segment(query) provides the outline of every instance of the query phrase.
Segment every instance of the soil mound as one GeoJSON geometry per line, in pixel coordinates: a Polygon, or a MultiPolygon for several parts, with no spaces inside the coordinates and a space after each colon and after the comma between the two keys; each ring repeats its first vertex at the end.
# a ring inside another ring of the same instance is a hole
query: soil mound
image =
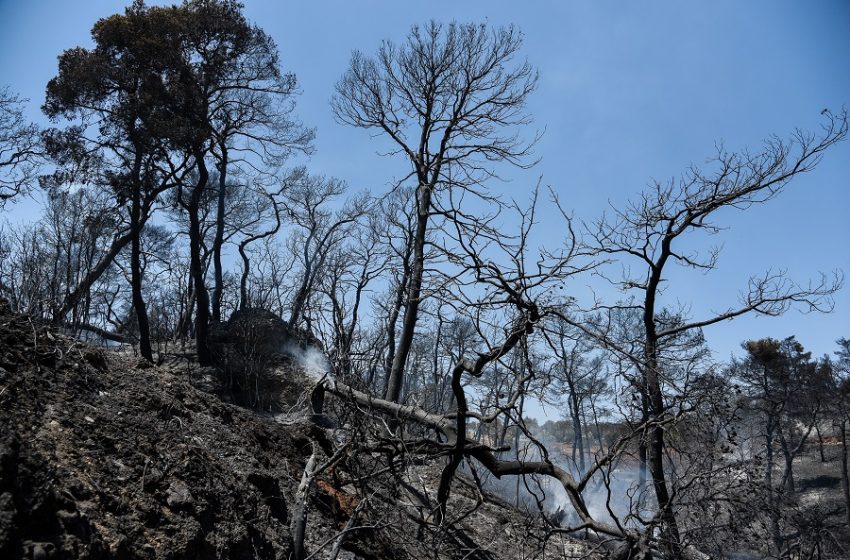
{"type": "Polygon", "coordinates": [[[173,373],[127,357],[111,354],[51,331],[48,327],[11,313],[6,302],[0,302],[0,558],[289,558],[291,547],[286,497],[303,466],[297,462],[311,443],[287,428],[201,392],[173,373]]]}
{"type": "MultiPolygon", "coordinates": [[[[517,547],[544,555],[565,552],[564,538],[556,542],[532,525],[526,516],[490,496],[486,498],[471,481],[458,479],[448,510],[457,522],[448,527],[432,524],[433,498],[443,464],[410,462],[407,468],[382,460],[387,451],[371,432],[370,422],[360,410],[343,411],[339,429],[325,430],[311,421],[306,405],[281,415],[263,414],[225,402],[189,382],[196,365],[157,367],[121,352],[97,348],[55,332],[48,326],[16,314],[0,299],[0,559],[81,559],[291,559],[298,511],[308,511],[305,544],[312,557],[373,560],[417,558],[499,560],[517,558],[517,547]],[[296,500],[306,463],[318,444],[329,457],[341,440],[342,462],[318,475],[306,505],[296,500]],[[355,442],[363,447],[359,452],[345,452],[355,442]]],[[[290,370],[283,376],[292,380],[304,374],[290,370]]]]}

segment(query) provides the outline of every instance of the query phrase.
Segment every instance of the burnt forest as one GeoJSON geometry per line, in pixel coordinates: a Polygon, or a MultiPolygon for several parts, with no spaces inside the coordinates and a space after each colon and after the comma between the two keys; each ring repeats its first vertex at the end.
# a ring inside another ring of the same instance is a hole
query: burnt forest
{"type": "MultiPolygon", "coordinates": [[[[693,88],[687,112],[654,100],[682,76],[715,68],[701,60],[657,69],[670,83],[641,82],[641,71],[620,68],[621,89],[598,86],[590,69],[641,45],[612,43],[627,24],[611,19],[611,51],[571,52],[566,45],[584,33],[564,19],[562,35],[533,32],[477,2],[465,7],[411,6],[403,28],[380,21],[381,1],[356,8],[372,25],[334,16],[337,5],[322,3],[328,30],[295,49],[286,34],[318,25],[311,10],[229,0],[186,0],[181,4],[133,2],[68,3],[54,28],[16,30],[11,15],[54,9],[11,0],[0,9],[1,28],[44,44],[46,61],[25,62],[0,76],[0,559],[568,560],[850,559],[850,302],[842,270],[848,263],[848,81],[831,57],[801,65],[844,90],[842,99],[795,78],[795,60],[777,53],[775,74],[786,77],[789,90],[728,118],[741,128],[699,117],[709,95],[693,88]],[[771,109],[791,116],[783,100],[796,87],[812,96],[796,123],[759,115],[771,109]],[[607,110],[643,121],[644,139],[624,147],[631,120],[605,117],[607,110]],[[639,95],[651,117],[608,101],[639,95]],[[30,90],[27,64],[45,73],[30,90]],[[319,73],[330,87],[313,86],[319,73]]],[[[742,111],[751,83],[746,72],[738,74],[740,93],[723,98],[730,112],[742,111]]],[[[850,34],[850,11],[835,5],[846,38],[820,36],[843,45],[850,34]]],[[[730,23],[723,29],[738,41],[747,31],[730,23]]]]}

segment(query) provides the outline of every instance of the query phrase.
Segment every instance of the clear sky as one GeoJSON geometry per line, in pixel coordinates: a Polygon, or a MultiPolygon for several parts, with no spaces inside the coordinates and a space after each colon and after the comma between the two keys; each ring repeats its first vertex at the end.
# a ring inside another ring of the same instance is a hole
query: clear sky
{"type": "MultiPolygon", "coordinates": [[[[654,178],[662,180],[679,175],[689,163],[702,164],[720,140],[730,149],[755,148],[770,134],[788,135],[795,127],[818,128],[822,108],[838,111],[850,104],[850,2],[843,0],[804,2],[781,0],[664,1],[618,2],[602,0],[534,2],[498,1],[327,1],[291,2],[248,0],[245,14],[277,40],[285,70],[294,71],[302,84],[297,116],[318,130],[317,152],[308,163],[313,171],[343,178],[354,188],[382,192],[396,168],[375,153],[385,146],[364,132],[338,125],[328,107],[334,84],[344,71],[353,48],[372,54],[382,39],[402,40],[412,24],[430,20],[486,21],[495,25],[514,23],[525,33],[524,55],[540,70],[540,83],[528,106],[538,128],[546,131],[536,150],[541,163],[529,172],[506,171],[510,181],[497,187],[503,193],[522,199],[539,176],[580,219],[593,219],[604,211],[609,200],[616,205],[635,195],[654,178]]],[[[791,277],[802,282],[822,271],[841,269],[850,274],[850,142],[845,142],[828,152],[816,171],[793,182],[779,199],[743,213],[727,211],[717,221],[730,228],[712,241],[724,243],[718,270],[710,275],[676,274],[666,299],[690,303],[696,318],[734,303],[749,276],[772,267],[786,269],[791,277]]],[[[0,0],[0,83],[31,99],[30,117],[37,120],[46,82],[56,73],[56,56],[65,48],[90,45],[89,30],[97,18],[121,11],[128,2],[113,0],[0,0]]],[[[816,356],[833,350],[836,337],[850,337],[850,287],[837,294],[835,314],[807,316],[794,311],[781,318],[744,318],[707,329],[706,335],[719,360],[738,352],[742,339],[795,334],[816,356]]],[[[558,222],[544,225],[547,236],[557,235],[558,222]]]]}

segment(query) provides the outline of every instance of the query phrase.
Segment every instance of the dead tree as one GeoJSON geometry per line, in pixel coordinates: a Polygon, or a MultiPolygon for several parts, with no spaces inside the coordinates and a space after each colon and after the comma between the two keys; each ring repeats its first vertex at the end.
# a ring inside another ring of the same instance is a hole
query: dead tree
{"type": "MultiPolygon", "coordinates": [[[[255,229],[256,223],[251,223],[240,227],[245,237],[239,241],[238,250],[243,263],[240,279],[240,287],[239,308],[244,309],[249,306],[248,283],[250,272],[250,262],[247,250],[249,245],[257,241],[273,236],[279,231],[281,224],[281,210],[277,199],[273,195],[266,193],[267,204],[261,204],[260,200],[256,200],[256,219],[251,222],[259,222],[266,209],[271,209],[274,220],[274,225],[265,230],[255,229]]],[[[216,236],[220,235],[217,230],[216,236]]]]}
{"type": "Polygon", "coordinates": [[[300,326],[308,299],[318,285],[317,278],[323,272],[327,258],[344,239],[354,223],[363,216],[366,210],[367,197],[355,195],[340,211],[334,212],[328,207],[347,190],[345,184],[338,180],[321,177],[309,176],[297,182],[286,192],[283,204],[289,221],[297,227],[290,244],[301,265],[300,277],[297,282],[290,308],[289,327],[293,329],[300,326]]]}
{"type": "Polygon", "coordinates": [[[34,125],[26,122],[23,113],[23,100],[11,92],[6,86],[0,89],[0,210],[2,210],[6,202],[12,199],[30,186],[35,179],[38,167],[38,159],[43,151],[40,141],[38,128],[34,125]]]}
{"type": "MultiPolygon", "coordinates": [[[[384,388],[383,395],[386,396],[386,390],[396,353],[398,321],[402,310],[411,272],[411,264],[416,218],[411,202],[415,194],[408,188],[401,187],[392,191],[382,200],[379,209],[380,219],[386,224],[378,233],[386,251],[391,278],[387,302],[379,300],[375,302],[379,314],[384,322],[382,343],[384,378],[384,388]]],[[[374,371],[367,380],[367,384],[371,386],[374,380],[374,371]]]]}
{"type": "MultiPolygon", "coordinates": [[[[612,218],[604,217],[593,224],[589,232],[600,254],[618,256],[636,262],[638,266],[622,279],[613,279],[627,295],[636,293],[634,304],[628,305],[642,314],[644,337],[638,360],[642,370],[641,391],[646,403],[647,421],[655,422],[648,439],[648,461],[668,549],[674,556],[678,552],[680,536],[664,464],[665,444],[664,421],[670,406],[664,395],[665,373],[660,366],[659,350],[664,341],[685,332],[699,329],[749,313],[773,316],[783,313],[792,305],[799,305],[808,310],[830,310],[831,296],[841,285],[842,277],[826,278],[809,285],[798,285],[781,272],[769,271],[750,280],[748,291],[738,305],[711,316],[666,325],[660,320],[662,308],[659,299],[663,292],[662,283],[671,264],[706,272],[714,269],[717,261],[717,249],[701,256],[681,245],[694,232],[717,233],[721,228],[713,222],[714,214],[725,208],[742,210],[766,202],[780,194],[793,177],[813,170],[825,151],[846,137],[848,128],[846,112],[837,117],[826,111],[826,121],[819,134],[797,131],[790,140],[771,138],[760,153],[730,153],[720,148],[714,159],[714,170],[707,173],[693,166],[678,180],[656,184],[636,201],[621,209],[614,208],[612,218]]],[[[604,340],[605,334],[592,333],[604,340]]]]}
{"type": "Polygon", "coordinates": [[[225,241],[226,218],[231,202],[228,198],[230,190],[226,187],[232,172],[263,177],[274,183],[274,171],[280,168],[293,152],[311,153],[314,131],[303,127],[293,116],[295,96],[298,92],[296,77],[291,73],[281,73],[277,65],[277,54],[271,39],[262,33],[255,31],[251,37],[254,53],[244,54],[239,62],[239,71],[233,73],[215,96],[209,115],[211,123],[210,132],[212,137],[211,152],[218,172],[214,238],[211,247],[213,270],[213,291],[211,299],[211,320],[220,321],[223,290],[222,248],[225,241]]]}
{"type": "Polygon", "coordinates": [[[332,105],[336,117],[343,123],[384,134],[394,147],[393,152],[406,160],[410,167],[409,175],[399,180],[399,185],[411,178],[415,183],[416,224],[412,246],[411,270],[406,287],[403,322],[388,379],[387,396],[392,401],[400,401],[403,373],[413,340],[421,302],[427,238],[436,198],[449,191],[478,185],[493,175],[492,162],[504,160],[521,166],[532,142],[522,141],[516,133],[506,131],[529,120],[523,113],[525,101],[536,85],[536,72],[526,63],[512,64],[522,42],[521,34],[513,27],[491,30],[482,25],[452,23],[446,26],[432,22],[422,27],[414,26],[402,46],[385,41],[373,59],[355,51],[347,72],[338,83],[332,105]]]}
{"type": "Polygon", "coordinates": [[[335,373],[344,379],[348,379],[353,372],[355,358],[353,354],[367,296],[368,286],[377,278],[386,272],[388,258],[380,244],[381,229],[386,226],[380,221],[378,213],[370,213],[363,217],[366,224],[359,224],[350,232],[348,242],[337,247],[326,263],[323,278],[318,287],[327,302],[328,309],[323,314],[330,333],[324,339],[331,342],[331,359],[335,373]]]}
{"type": "MultiPolygon", "coordinates": [[[[516,369],[520,377],[497,407],[485,411],[475,410],[469,383],[500,363],[509,368],[518,351],[523,355],[530,336],[537,332],[563,308],[563,304],[551,305],[550,291],[573,276],[593,268],[593,263],[578,264],[576,259],[584,255],[584,249],[573,239],[559,252],[538,254],[529,247],[529,231],[535,220],[533,209],[521,212],[521,232],[516,236],[506,236],[504,231],[482,226],[472,236],[469,228],[458,225],[454,239],[457,271],[449,276],[455,280],[447,305],[470,311],[479,334],[487,333],[479,350],[467,349],[464,355],[457,356],[448,373],[453,405],[442,411],[430,411],[418,405],[398,403],[386,398],[379,398],[339,380],[325,379],[316,386],[316,393],[328,392],[360,410],[387,416],[399,423],[397,428],[388,423],[379,440],[384,445],[404,449],[406,453],[427,452],[446,457],[438,485],[432,523],[447,530],[455,522],[447,507],[461,464],[466,461],[483,468],[498,478],[508,475],[535,475],[553,480],[564,489],[578,521],[563,530],[567,532],[589,531],[601,538],[614,539],[633,552],[651,553],[656,546],[649,532],[642,534],[617,522],[603,522],[592,515],[584,494],[593,477],[610,466],[642,426],[622,438],[601,455],[578,478],[555,463],[544,446],[535,440],[521,418],[521,402],[538,371],[534,366],[516,369]],[[534,445],[540,459],[519,454],[514,460],[499,457],[506,449],[470,437],[469,423],[494,424],[507,416],[534,445]],[[425,430],[412,429],[416,424],[425,430]]],[[[684,557],[700,557],[694,550],[686,549],[684,557]]]]}
{"type": "Polygon", "coordinates": [[[602,378],[603,364],[602,355],[593,355],[595,348],[592,339],[561,321],[553,321],[548,339],[557,360],[551,373],[554,383],[551,392],[557,392],[558,396],[566,398],[566,403],[573,430],[572,462],[579,473],[585,472],[590,445],[585,436],[586,424],[586,410],[594,406],[593,402],[606,387],[602,378]]]}

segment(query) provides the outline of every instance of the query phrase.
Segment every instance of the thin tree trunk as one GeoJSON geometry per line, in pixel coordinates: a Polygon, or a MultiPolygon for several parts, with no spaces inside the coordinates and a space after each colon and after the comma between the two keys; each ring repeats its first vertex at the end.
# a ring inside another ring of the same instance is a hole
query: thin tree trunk
{"type": "Polygon", "coordinates": [[[209,176],[201,151],[196,149],[195,156],[199,175],[197,183],[191,194],[190,203],[187,209],[189,214],[190,262],[190,271],[192,276],[195,292],[197,313],[196,314],[195,337],[199,364],[203,366],[211,365],[211,356],[207,347],[207,335],[210,316],[209,305],[209,296],[205,284],[203,266],[201,256],[201,228],[199,212],[201,197],[207,185],[209,176]]]}
{"type": "Polygon", "coordinates": [[[665,410],[659,375],[658,351],[653,319],[647,329],[646,370],[646,376],[648,397],[652,419],[655,423],[649,429],[649,440],[647,448],[647,459],[659,510],[661,514],[663,545],[667,553],[672,557],[676,558],[680,556],[681,549],[678,525],[673,509],[664,469],[663,457],[664,453],[664,428],[659,423],[665,415],[665,410]]]}
{"type": "MultiPolygon", "coordinates": [[[[523,450],[522,455],[520,450],[521,438],[521,431],[518,426],[514,435],[514,450],[517,461],[523,461],[528,460],[523,450]]],[[[521,485],[524,477],[516,477],[516,507],[519,508],[521,504],[520,501],[520,495],[521,485]]],[[[522,422],[524,405],[525,394],[523,391],[520,395],[520,399],[518,405],[518,417],[522,422]]]]}
{"type": "Polygon", "coordinates": [[[275,234],[279,231],[281,224],[280,212],[274,198],[270,195],[268,195],[275,213],[275,225],[272,229],[247,237],[240,242],[238,249],[243,262],[243,268],[240,280],[240,292],[239,309],[246,309],[248,302],[248,294],[247,285],[250,271],[249,266],[249,258],[247,252],[247,246],[256,241],[275,234]]]}
{"type": "Polygon", "coordinates": [[[242,273],[240,279],[240,292],[239,309],[241,310],[247,308],[248,296],[247,284],[250,271],[249,266],[249,259],[245,249],[245,244],[239,244],[239,251],[243,264],[242,273]]]}
{"type": "Polygon", "coordinates": [[[228,155],[226,144],[221,142],[221,154],[218,167],[219,178],[215,235],[213,245],[214,288],[213,292],[211,320],[218,323],[221,319],[221,306],[223,294],[223,271],[221,257],[224,234],[226,203],[226,182],[228,155]]]}
{"type": "MultiPolygon", "coordinates": [[[[641,432],[638,444],[638,456],[639,460],[638,471],[638,484],[641,489],[645,487],[647,481],[648,463],[648,445],[649,437],[648,428],[644,427],[641,432]]],[[[641,389],[641,423],[645,426],[649,419],[649,403],[645,385],[641,389]]]]}
{"type": "Polygon", "coordinates": [[[187,287],[185,299],[181,299],[181,312],[177,329],[177,336],[181,339],[184,344],[190,338],[194,336],[192,325],[192,319],[195,303],[194,287],[191,274],[190,272],[187,282],[187,287]]]}
{"type": "Polygon", "coordinates": [[[574,433],[574,450],[578,455],[578,463],[574,462],[579,470],[580,475],[584,474],[586,469],[585,452],[584,446],[583,429],[580,413],[579,404],[576,397],[572,397],[571,411],[574,433]]]}
{"type": "Polygon", "coordinates": [[[842,469],[842,488],[845,504],[845,519],[848,526],[850,526],[850,474],[848,471],[848,456],[847,425],[847,419],[845,416],[841,423],[841,431],[842,453],[841,457],[842,469]]]}
{"type": "Polygon", "coordinates": [[[677,558],[681,556],[681,547],[679,531],[668,488],[663,460],[665,443],[664,438],[664,428],[660,423],[666,415],[666,411],[661,387],[659,353],[659,340],[655,320],[655,310],[656,298],[664,264],[672,252],[670,248],[672,237],[666,237],[662,240],[661,255],[652,268],[646,288],[643,313],[643,321],[645,332],[643,386],[648,404],[649,418],[655,422],[649,429],[649,440],[647,444],[647,457],[662,523],[662,545],[669,556],[677,558]]]}
{"type": "Polygon", "coordinates": [[[296,492],[293,508],[291,524],[291,529],[293,541],[293,560],[304,560],[306,557],[306,552],[304,544],[306,533],[306,528],[309,496],[312,488],[318,466],[317,463],[318,445],[314,441],[312,444],[313,450],[307,462],[298,488],[296,492]]]}
{"type": "Polygon", "coordinates": [[[766,429],[766,447],[765,470],[765,483],[768,494],[768,500],[769,514],[771,525],[771,534],[774,545],[777,551],[781,551],[783,544],[783,540],[779,523],[779,506],[773,482],[773,441],[774,425],[769,417],[766,429]]]}
{"type": "Polygon", "coordinates": [[[785,465],[782,480],[782,485],[785,492],[790,494],[795,492],[795,486],[793,472],[793,461],[794,455],[790,449],[787,442],[783,437],[779,437],[785,465]]]}
{"type": "Polygon", "coordinates": [[[53,312],[53,323],[60,324],[64,322],[64,317],[78,305],[79,303],[88,293],[91,287],[105,272],[120,252],[130,243],[133,238],[133,232],[130,230],[114,238],[108,250],[101,258],[95,266],[90,270],[70,293],[65,297],[61,306],[53,312]]]}
{"type": "Polygon", "coordinates": [[[822,463],[825,463],[826,461],[824,449],[823,437],[819,427],[819,423],[815,423],[815,428],[818,440],[818,447],[820,459],[822,463]]]}
{"type": "Polygon", "coordinates": [[[432,186],[420,184],[417,194],[417,222],[413,245],[413,260],[405,305],[405,313],[397,350],[392,365],[389,376],[386,395],[387,399],[393,402],[400,402],[403,373],[412,344],[418,317],[418,312],[421,301],[421,292],[424,270],[424,260],[427,229],[430,212],[432,192],[432,186]]]}
{"type": "MultiPolygon", "coordinates": [[[[141,234],[142,230],[141,217],[141,195],[138,182],[133,188],[131,207],[131,229],[132,233],[131,248],[131,260],[130,264],[131,272],[132,298],[133,307],[137,318],[139,333],[139,346],[142,357],[151,363],[153,359],[150,337],[150,327],[142,290],[141,247],[141,234]]],[[[137,164],[134,170],[137,174],[141,163],[140,156],[137,156],[137,164]]]]}
{"type": "Polygon", "coordinates": [[[441,343],[443,323],[442,309],[440,308],[437,313],[437,325],[433,350],[432,363],[432,378],[434,394],[433,393],[434,405],[434,410],[443,411],[443,394],[444,396],[443,384],[441,381],[442,373],[439,366],[439,352],[441,343]]]}
{"type": "MultiPolygon", "coordinates": [[[[404,295],[406,291],[409,278],[409,265],[405,262],[403,265],[403,274],[395,293],[394,303],[387,320],[387,333],[386,337],[387,341],[387,350],[386,359],[384,367],[386,373],[386,377],[383,394],[384,398],[388,398],[388,392],[393,364],[394,364],[396,352],[396,330],[399,314],[404,302],[404,295]]],[[[405,259],[409,256],[405,254],[405,259]]]]}
{"type": "Polygon", "coordinates": [[[311,234],[305,243],[304,252],[304,256],[305,260],[304,264],[305,268],[303,272],[302,280],[294,297],[288,325],[293,332],[302,318],[304,309],[309,295],[311,281],[311,277],[313,273],[313,261],[309,254],[311,234]]]}

